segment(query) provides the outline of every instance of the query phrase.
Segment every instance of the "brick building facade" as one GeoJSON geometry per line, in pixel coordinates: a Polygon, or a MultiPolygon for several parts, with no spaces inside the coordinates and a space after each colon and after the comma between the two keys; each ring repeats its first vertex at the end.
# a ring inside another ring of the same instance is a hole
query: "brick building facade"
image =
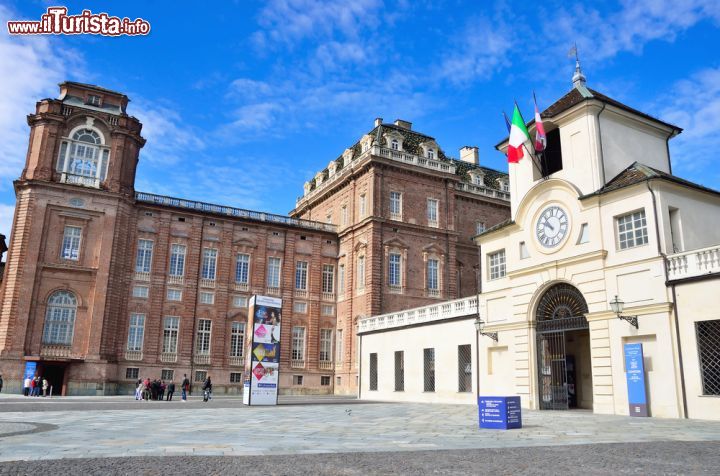
{"type": "Polygon", "coordinates": [[[506,175],[477,165],[477,149],[464,147],[460,161],[447,158],[432,138],[412,131],[409,123],[384,124],[379,120],[374,129],[305,186],[305,193],[289,217],[148,194],[134,191],[135,171],[144,142],[139,121],[126,113],[127,96],[95,86],[67,82],[60,85],[60,98],[38,101],[35,113],[28,116],[30,139],[25,169],[15,184],[17,203],[4,276],[0,288],[0,370],[9,391],[19,388],[26,363],[33,361],[59,394],[109,394],[129,392],[138,376],[179,381],[185,373],[195,382],[211,374],[217,391],[232,393],[241,391],[247,298],[255,293],[283,297],[281,393],[350,393],[356,388],[355,322],[360,317],[472,294],[476,291],[477,256],[471,238],[480,230],[507,219],[509,208],[506,175]]]}

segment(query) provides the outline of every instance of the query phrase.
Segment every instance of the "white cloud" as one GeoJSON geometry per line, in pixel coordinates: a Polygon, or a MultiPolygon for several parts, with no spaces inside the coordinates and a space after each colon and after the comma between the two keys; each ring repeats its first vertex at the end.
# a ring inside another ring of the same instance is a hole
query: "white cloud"
{"type": "Polygon", "coordinates": [[[10,233],[12,225],[14,214],[15,206],[11,204],[6,204],[0,203],[0,234],[6,235],[6,240],[10,239],[10,233]]]}

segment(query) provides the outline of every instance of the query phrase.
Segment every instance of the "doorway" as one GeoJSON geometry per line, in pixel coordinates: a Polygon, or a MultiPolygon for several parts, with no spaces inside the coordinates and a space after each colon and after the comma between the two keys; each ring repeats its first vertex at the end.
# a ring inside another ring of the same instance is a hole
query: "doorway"
{"type": "Polygon", "coordinates": [[[50,388],[52,388],[51,393],[54,396],[58,396],[65,395],[65,377],[67,364],[58,362],[40,362],[38,368],[38,375],[47,380],[50,388]]]}

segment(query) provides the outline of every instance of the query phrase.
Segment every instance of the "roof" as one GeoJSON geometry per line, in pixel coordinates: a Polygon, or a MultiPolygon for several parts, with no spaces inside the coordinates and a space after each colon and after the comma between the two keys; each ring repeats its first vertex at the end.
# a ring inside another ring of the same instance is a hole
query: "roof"
{"type": "Polygon", "coordinates": [[[720,195],[719,191],[712,189],[651,167],[638,162],[635,162],[610,180],[605,186],[594,192],[580,197],[581,199],[604,194],[627,187],[652,179],[660,179],[705,192],[720,195]]]}
{"type": "Polygon", "coordinates": [[[118,96],[127,97],[126,95],[120,92],[112,90],[95,85],[87,83],[76,82],[72,81],[65,81],[57,85],[61,87],[64,85],[70,85],[88,89],[92,89],[100,92],[113,94],[118,96]]]}
{"type": "Polygon", "coordinates": [[[481,233],[477,234],[475,238],[489,234],[493,232],[514,224],[516,222],[512,219],[508,219],[488,228],[481,233]]]}

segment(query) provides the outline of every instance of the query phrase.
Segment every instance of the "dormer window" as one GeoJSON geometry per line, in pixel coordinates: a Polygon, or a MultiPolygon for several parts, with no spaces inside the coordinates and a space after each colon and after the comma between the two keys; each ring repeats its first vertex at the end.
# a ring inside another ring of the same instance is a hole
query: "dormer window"
{"type": "Polygon", "coordinates": [[[434,149],[428,149],[427,154],[427,158],[430,159],[434,159],[435,155],[435,153],[434,149]]]}
{"type": "Polygon", "coordinates": [[[509,192],[509,181],[505,178],[498,178],[497,181],[499,188],[504,192],[509,192]]]}
{"type": "Polygon", "coordinates": [[[475,185],[480,186],[484,185],[484,182],[483,177],[484,176],[475,174],[475,175],[472,176],[472,183],[475,185]]]}
{"type": "Polygon", "coordinates": [[[101,97],[96,95],[88,95],[87,102],[88,105],[97,106],[95,107],[100,107],[101,103],[101,97]]]}
{"type": "Polygon", "coordinates": [[[392,139],[391,142],[391,148],[394,150],[399,150],[399,141],[396,139],[392,139]]]}
{"type": "Polygon", "coordinates": [[[72,131],[70,137],[62,141],[56,169],[61,175],[61,182],[71,183],[95,187],[99,187],[100,182],[104,181],[106,177],[109,158],[109,147],[105,146],[104,136],[96,129],[90,125],[77,128],[72,131]]]}
{"type": "Polygon", "coordinates": [[[362,152],[365,152],[369,150],[370,146],[369,141],[368,143],[367,141],[362,143],[362,152]]]}

